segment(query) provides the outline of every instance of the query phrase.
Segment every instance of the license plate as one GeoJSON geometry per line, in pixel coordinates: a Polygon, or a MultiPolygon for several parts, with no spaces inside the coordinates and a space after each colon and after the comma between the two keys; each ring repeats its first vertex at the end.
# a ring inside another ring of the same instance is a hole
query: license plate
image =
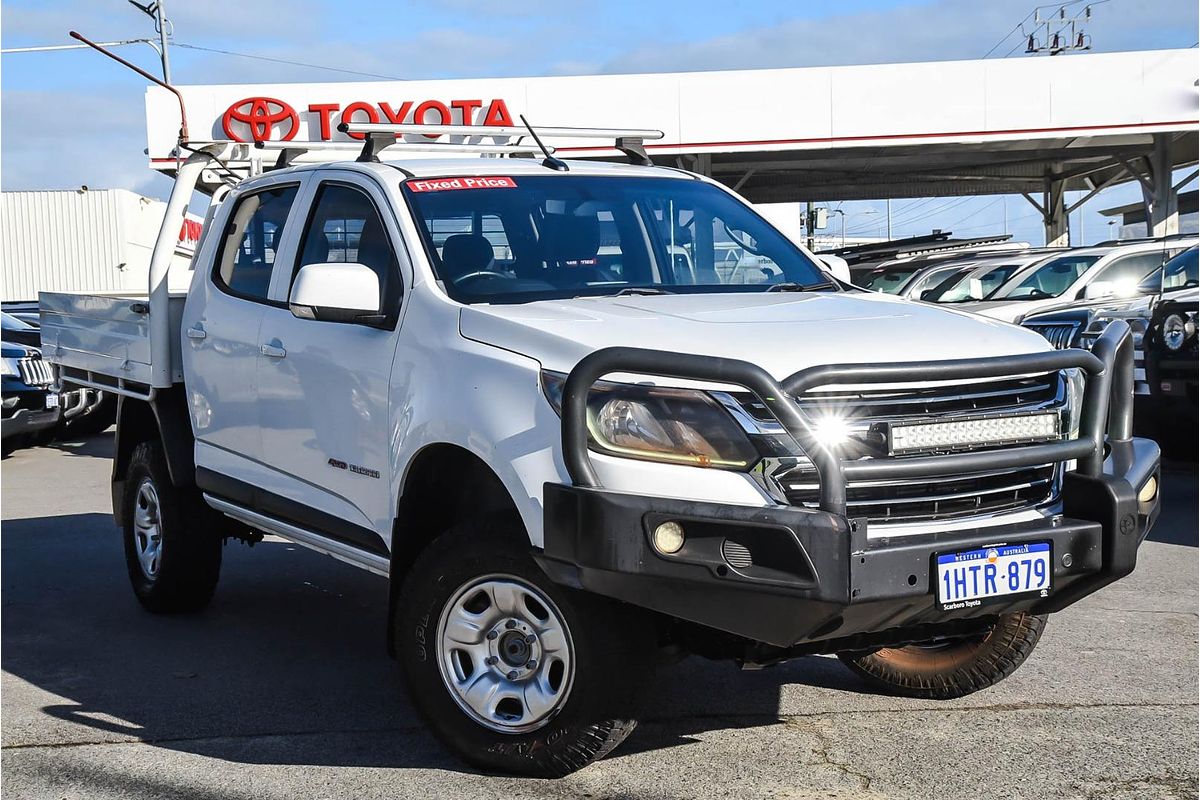
{"type": "Polygon", "coordinates": [[[52,393],[48,393],[45,398],[45,406],[47,409],[60,407],[60,398],[58,394],[52,393]]]}
{"type": "Polygon", "coordinates": [[[937,588],[938,600],[942,610],[947,611],[977,606],[994,599],[1029,594],[1047,596],[1051,587],[1051,549],[1048,541],[998,546],[960,552],[936,555],[937,588]]]}

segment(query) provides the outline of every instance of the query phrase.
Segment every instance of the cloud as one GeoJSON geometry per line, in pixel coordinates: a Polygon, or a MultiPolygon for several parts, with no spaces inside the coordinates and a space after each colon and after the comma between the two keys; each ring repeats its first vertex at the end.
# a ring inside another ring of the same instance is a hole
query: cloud
{"type": "Polygon", "coordinates": [[[148,170],[144,152],[145,123],[141,108],[140,88],[127,98],[78,93],[17,90],[7,89],[4,93],[0,124],[3,128],[3,190],[70,189],[85,184],[92,188],[125,188],[145,194],[164,196],[169,190],[169,180],[148,170]],[[62,123],[67,119],[86,120],[86,129],[62,123]],[[46,124],[50,120],[58,120],[58,124],[46,124]]]}

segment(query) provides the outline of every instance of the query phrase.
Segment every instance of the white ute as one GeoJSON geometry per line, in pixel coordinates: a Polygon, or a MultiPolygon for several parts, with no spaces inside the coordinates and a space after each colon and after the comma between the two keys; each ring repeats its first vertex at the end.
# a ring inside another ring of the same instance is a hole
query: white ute
{"type": "Polygon", "coordinates": [[[1047,616],[1128,573],[1158,510],[1158,447],[1130,435],[1132,369],[1127,325],[1114,321],[1090,350],[1056,350],[1031,330],[852,288],[718,182],[650,163],[636,140],[655,133],[539,128],[542,137],[612,136],[634,164],[564,161],[527,146],[405,144],[420,133],[510,139],[525,129],[361,125],[346,130],[368,135],[359,159],[318,143],[187,143],[144,297],[42,294],[42,340],[63,381],[121,393],[111,486],[133,588],[145,609],[161,613],[199,610],[215,591],[224,540],[280,536],[390,578],[389,640],[415,705],[447,747],[475,766],[530,775],[563,776],[610,752],[636,725],[638,700],[664,650],[763,665],[806,654],[833,653],[881,692],[947,699],[990,686],[1018,667],[1038,642],[1047,616]],[[167,293],[164,266],[195,187],[213,195],[187,298],[167,293]],[[456,159],[404,159],[404,148],[443,148],[456,159]]]}

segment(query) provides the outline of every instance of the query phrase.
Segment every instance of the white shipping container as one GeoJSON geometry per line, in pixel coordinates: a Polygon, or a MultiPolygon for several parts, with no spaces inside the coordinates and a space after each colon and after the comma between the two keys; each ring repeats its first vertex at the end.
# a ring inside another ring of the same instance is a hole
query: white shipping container
{"type": "MultiPolygon", "coordinates": [[[[0,193],[0,298],[4,301],[36,301],[40,291],[99,293],[146,293],[150,257],[167,204],[123,189],[58,191],[17,191],[0,193]]],[[[169,283],[171,291],[186,291],[191,276],[190,264],[203,220],[191,213],[181,225],[180,238],[170,270],[169,283]]]]}

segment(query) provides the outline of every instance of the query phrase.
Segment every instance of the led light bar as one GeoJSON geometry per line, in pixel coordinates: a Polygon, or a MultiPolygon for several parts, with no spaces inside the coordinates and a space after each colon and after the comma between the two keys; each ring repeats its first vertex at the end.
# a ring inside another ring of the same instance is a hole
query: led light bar
{"type": "Polygon", "coordinates": [[[889,452],[895,454],[1048,441],[1058,439],[1060,435],[1060,421],[1058,412],[1042,413],[969,419],[891,426],[889,433],[889,452]]]}

